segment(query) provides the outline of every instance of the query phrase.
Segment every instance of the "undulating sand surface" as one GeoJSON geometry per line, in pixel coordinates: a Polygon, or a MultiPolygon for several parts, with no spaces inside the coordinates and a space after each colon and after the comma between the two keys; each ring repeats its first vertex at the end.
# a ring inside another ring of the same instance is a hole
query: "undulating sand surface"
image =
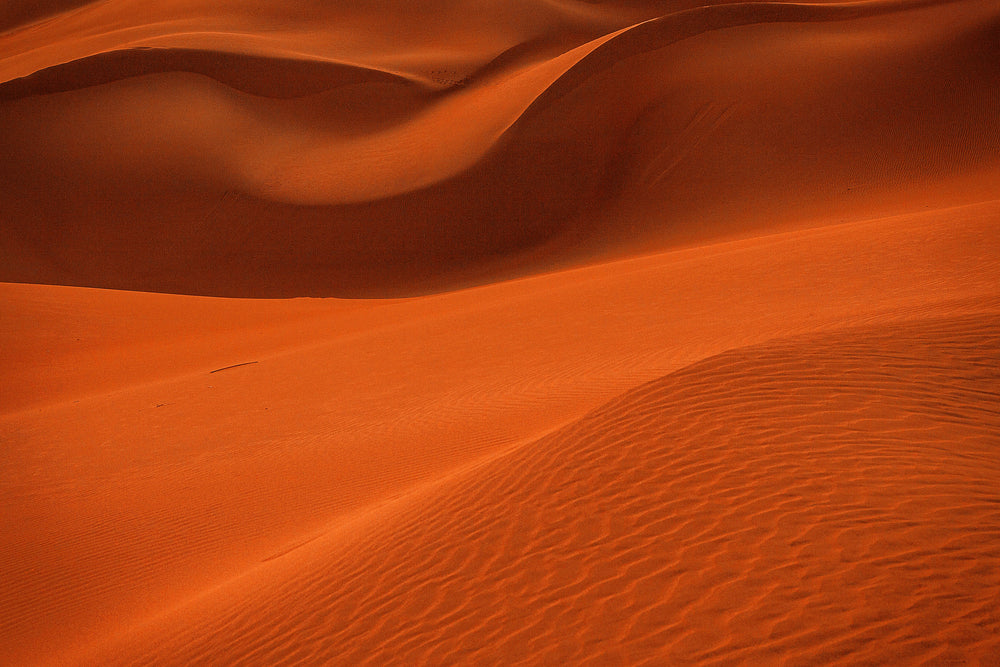
{"type": "Polygon", "coordinates": [[[1000,5],[995,0],[723,3],[706,0],[379,0],[7,0],[0,16],[0,665],[1000,664],[1000,5]]]}

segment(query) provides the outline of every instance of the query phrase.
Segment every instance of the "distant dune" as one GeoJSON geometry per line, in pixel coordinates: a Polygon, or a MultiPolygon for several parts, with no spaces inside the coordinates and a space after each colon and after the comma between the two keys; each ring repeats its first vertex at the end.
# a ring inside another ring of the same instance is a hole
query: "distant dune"
{"type": "Polygon", "coordinates": [[[0,665],[221,664],[609,664],[997,664],[1000,660],[1000,72],[1000,8],[994,0],[722,3],[705,0],[499,0],[353,3],[312,0],[9,1],[0,11],[0,557],[0,665]]]}
{"type": "Polygon", "coordinates": [[[276,3],[160,3],[147,11],[123,1],[97,3],[7,35],[0,70],[0,148],[5,156],[0,200],[8,213],[0,249],[2,280],[223,296],[402,296],[454,288],[630,252],[759,233],[762,229],[896,213],[995,198],[1000,148],[1000,20],[995,2],[756,3],[663,7],[535,1],[515,3],[442,3],[438,12],[392,1],[379,13],[298,2],[293,10],[276,3]]]}

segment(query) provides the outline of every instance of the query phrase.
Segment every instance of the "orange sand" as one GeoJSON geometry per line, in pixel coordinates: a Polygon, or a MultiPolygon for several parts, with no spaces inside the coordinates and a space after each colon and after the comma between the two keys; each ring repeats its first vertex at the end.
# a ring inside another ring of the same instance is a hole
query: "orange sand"
{"type": "Polygon", "coordinates": [[[704,0],[497,0],[365,3],[261,0],[17,0],[0,9],[0,564],[0,665],[229,664],[998,664],[1000,648],[1000,7],[992,0],[718,4],[704,0]]]}

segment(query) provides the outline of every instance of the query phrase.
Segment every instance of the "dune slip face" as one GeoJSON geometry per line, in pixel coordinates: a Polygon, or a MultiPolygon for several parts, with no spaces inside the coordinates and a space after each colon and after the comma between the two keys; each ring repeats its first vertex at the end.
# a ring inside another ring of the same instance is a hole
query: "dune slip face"
{"type": "Polygon", "coordinates": [[[1000,665],[1000,6],[993,0],[912,0],[721,2],[705,0],[434,0],[428,3],[297,0],[8,0],[0,15],[0,665],[1000,665]]]}

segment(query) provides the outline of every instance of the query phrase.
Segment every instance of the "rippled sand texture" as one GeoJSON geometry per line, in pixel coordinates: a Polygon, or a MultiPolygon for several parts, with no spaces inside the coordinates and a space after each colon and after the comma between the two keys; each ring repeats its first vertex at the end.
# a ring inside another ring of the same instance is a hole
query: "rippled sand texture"
{"type": "Polygon", "coordinates": [[[697,0],[435,0],[431,3],[246,0],[14,0],[0,8],[0,665],[385,664],[1000,664],[1000,6],[992,0],[716,4],[697,0]]]}

